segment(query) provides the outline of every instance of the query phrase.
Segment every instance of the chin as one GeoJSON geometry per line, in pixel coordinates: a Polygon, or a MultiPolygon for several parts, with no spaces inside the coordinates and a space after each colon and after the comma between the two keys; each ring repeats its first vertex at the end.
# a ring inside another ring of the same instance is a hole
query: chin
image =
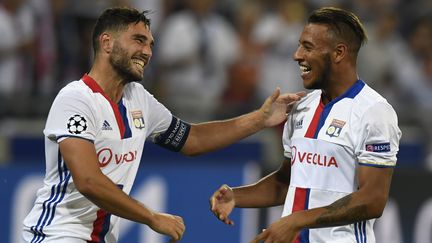
{"type": "Polygon", "coordinates": [[[125,79],[125,83],[129,83],[137,81],[140,81],[144,78],[142,77],[144,76],[140,75],[130,73],[126,75],[125,74],[124,81],[125,79]]]}
{"type": "Polygon", "coordinates": [[[303,80],[303,85],[305,89],[314,89],[314,83],[312,81],[308,80],[309,81],[303,80]]]}
{"type": "Polygon", "coordinates": [[[135,81],[139,81],[143,80],[144,74],[143,70],[142,72],[135,70],[131,70],[128,75],[130,80],[132,81],[130,82],[135,81]]]}

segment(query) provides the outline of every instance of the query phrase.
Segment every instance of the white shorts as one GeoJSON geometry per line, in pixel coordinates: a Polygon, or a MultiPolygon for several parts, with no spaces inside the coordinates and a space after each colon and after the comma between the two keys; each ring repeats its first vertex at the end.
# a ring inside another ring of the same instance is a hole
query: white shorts
{"type": "Polygon", "coordinates": [[[41,235],[40,237],[34,235],[31,231],[24,230],[22,236],[23,238],[23,242],[28,243],[32,242],[33,243],[85,243],[88,241],[81,239],[72,237],[58,236],[46,236],[42,239],[41,235]]]}

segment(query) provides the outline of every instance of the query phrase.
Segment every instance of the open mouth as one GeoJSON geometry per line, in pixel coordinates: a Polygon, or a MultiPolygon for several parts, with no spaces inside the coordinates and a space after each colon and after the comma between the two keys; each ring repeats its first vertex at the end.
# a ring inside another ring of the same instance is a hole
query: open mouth
{"type": "Polygon", "coordinates": [[[141,70],[143,70],[145,65],[146,65],[146,61],[139,59],[133,59],[132,62],[141,70]]]}
{"type": "Polygon", "coordinates": [[[302,77],[304,75],[305,75],[309,74],[311,71],[311,67],[301,64],[300,65],[300,69],[302,77]]]}

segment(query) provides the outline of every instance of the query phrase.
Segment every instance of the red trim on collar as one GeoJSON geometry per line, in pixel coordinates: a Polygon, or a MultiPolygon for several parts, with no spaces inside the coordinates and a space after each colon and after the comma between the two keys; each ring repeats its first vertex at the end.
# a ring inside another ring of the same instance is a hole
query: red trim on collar
{"type": "Polygon", "coordinates": [[[121,140],[122,139],[124,138],[125,128],[124,122],[122,118],[121,114],[117,105],[104,93],[103,89],[99,86],[95,80],[86,74],[84,74],[84,76],[80,79],[95,93],[99,93],[105,97],[106,99],[110,104],[115,115],[116,120],[119,128],[121,140]]]}

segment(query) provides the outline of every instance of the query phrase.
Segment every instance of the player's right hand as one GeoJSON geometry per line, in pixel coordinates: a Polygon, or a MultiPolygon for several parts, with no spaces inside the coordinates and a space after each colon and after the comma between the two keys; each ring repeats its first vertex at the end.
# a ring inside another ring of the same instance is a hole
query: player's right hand
{"type": "Polygon", "coordinates": [[[185,229],[185,227],[183,219],[179,216],[169,214],[161,213],[154,213],[154,216],[149,226],[151,228],[155,231],[159,233],[167,235],[171,237],[171,241],[169,242],[175,242],[181,239],[184,233],[185,229]]]}
{"type": "Polygon", "coordinates": [[[210,204],[211,210],[219,220],[220,220],[226,224],[230,225],[234,225],[234,222],[228,217],[229,215],[232,211],[235,206],[235,202],[234,193],[232,189],[227,185],[222,185],[218,190],[214,192],[214,193],[210,199],[210,204]]]}

